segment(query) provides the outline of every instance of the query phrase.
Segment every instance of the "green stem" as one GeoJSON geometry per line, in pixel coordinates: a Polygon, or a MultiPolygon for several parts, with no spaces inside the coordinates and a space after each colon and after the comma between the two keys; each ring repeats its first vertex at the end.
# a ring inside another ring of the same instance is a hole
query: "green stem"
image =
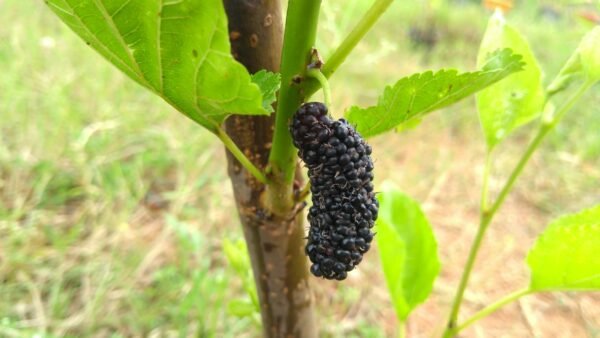
{"type": "Polygon", "coordinates": [[[479,311],[472,316],[454,330],[453,334],[456,334],[471,325],[477,321],[482,319],[486,317],[499,309],[504,306],[512,302],[517,300],[522,297],[531,293],[532,292],[529,288],[525,288],[514,292],[506,296],[492,304],[479,311]]]}
{"type": "Polygon", "coordinates": [[[325,105],[330,108],[331,108],[331,92],[329,84],[327,79],[319,69],[316,69],[312,68],[314,69],[309,69],[307,72],[307,76],[316,79],[319,83],[323,91],[325,105]]]}
{"type": "Polygon", "coordinates": [[[380,17],[387,9],[394,0],[376,0],[374,3],[349,34],[342,42],[334,52],[327,60],[326,64],[324,64],[322,71],[327,77],[331,76],[344,61],[350,53],[363,38],[365,35],[378,20],[380,17]]]}
{"type": "Polygon", "coordinates": [[[466,287],[485,233],[495,214],[504,201],[514,184],[516,180],[521,173],[530,158],[550,129],[547,125],[542,125],[532,142],[531,142],[507,181],[504,186],[499,195],[489,210],[481,209],[479,227],[473,243],[470,250],[469,254],[459,285],[457,292],[454,299],[447,327],[443,337],[453,337],[454,331],[457,321],[460,308],[466,287]]]}
{"type": "Polygon", "coordinates": [[[481,209],[479,227],[470,251],[455,297],[453,301],[447,326],[443,334],[444,338],[453,337],[455,333],[458,315],[466,287],[471,273],[480,247],[486,231],[496,213],[501,206],[512,189],[517,179],[520,175],[531,157],[544,138],[557,124],[579,99],[587,89],[591,87],[592,83],[586,82],[565,102],[558,111],[555,118],[549,122],[543,122],[532,140],[523,154],[517,165],[513,170],[498,196],[492,205],[489,209],[481,209]]]}
{"type": "Polygon", "coordinates": [[[492,151],[489,149],[486,150],[485,160],[483,176],[482,190],[480,206],[480,212],[487,212],[489,200],[489,179],[491,167],[491,155],[492,151]]]}
{"type": "Polygon", "coordinates": [[[296,164],[296,156],[288,126],[290,120],[294,113],[303,101],[305,96],[300,87],[295,80],[304,77],[309,63],[311,50],[314,46],[321,0],[289,0],[284,36],[281,65],[281,76],[282,80],[278,98],[277,110],[272,147],[269,158],[269,163],[274,181],[271,187],[270,200],[274,209],[282,210],[291,208],[292,202],[292,182],[296,164]]]}
{"type": "Polygon", "coordinates": [[[399,323],[398,332],[398,338],[406,338],[406,323],[407,322],[403,321],[399,323]]]}
{"type": "MultiPolygon", "coordinates": [[[[378,20],[380,17],[387,9],[394,0],[376,0],[373,4],[356,25],[349,34],[335,50],[331,56],[325,60],[326,62],[321,70],[324,76],[329,78],[346,59],[351,52],[378,20]]],[[[319,82],[312,80],[314,81],[308,81],[305,85],[305,91],[308,97],[318,90],[319,82]]]]}
{"type": "Polygon", "coordinates": [[[476,236],[470,250],[468,258],[464,268],[458,288],[453,301],[449,320],[446,328],[442,337],[446,338],[454,336],[454,332],[461,304],[471,271],[472,271],[477,254],[482,242],[487,226],[492,219],[483,215],[480,216],[480,222],[476,236]]]}
{"type": "Polygon", "coordinates": [[[531,157],[547,134],[552,128],[552,127],[546,125],[542,125],[522,156],[517,165],[513,170],[510,175],[492,206],[487,213],[490,221],[501,206],[508,195],[511,191],[517,179],[520,175],[531,157]]]}
{"type": "Polygon", "coordinates": [[[224,145],[239,162],[249,172],[260,182],[266,185],[269,181],[265,174],[253,164],[237,146],[230,137],[226,134],[224,130],[218,127],[217,131],[217,135],[224,145]]]}
{"type": "Polygon", "coordinates": [[[530,158],[544,138],[560,121],[564,116],[574,105],[580,98],[594,83],[586,82],[565,102],[557,112],[555,118],[551,121],[543,123],[538,130],[538,131],[533,140],[528,147],[517,165],[511,174],[500,193],[495,202],[489,210],[490,217],[493,217],[496,212],[500,207],[512,189],[516,180],[519,176],[530,158]]]}
{"type": "Polygon", "coordinates": [[[553,127],[560,122],[560,121],[564,116],[573,106],[585,92],[593,86],[595,82],[588,79],[586,82],[581,85],[578,89],[571,97],[561,108],[556,114],[555,118],[547,123],[553,127]]]}

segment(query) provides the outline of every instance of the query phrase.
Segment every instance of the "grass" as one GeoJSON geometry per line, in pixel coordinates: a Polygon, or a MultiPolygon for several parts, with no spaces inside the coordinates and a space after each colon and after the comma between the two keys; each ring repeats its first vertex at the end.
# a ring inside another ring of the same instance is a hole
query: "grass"
{"type": "MultiPolygon", "coordinates": [[[[256,337],[261,330],[251,317],[238,318],[226,308],[230,300],[247,298],[242,284],[222,253],[222,238],[241,239],[240,224],[234,216],[231,187],[226,175],[223,150],[217,139],[123,76],[64,27],[40,2],[0,1],[0,19],[7,24],[0,28],[0,283],[0,337],[184,337],[256,337]]],[[[471,99],[427,119],[414,131],[374,139],[378,154],[378,182],[389,177],[426,204],[441,244],[445,267],[460,264],[465,254],[443,243],[468,239],[470,232],[461,226],[470,222],[477,200],[471,177],[464,172],[481,166],[482,138],[471,99]]],[[[416,6],[396,3],[332,80],[334,113],[338,115],[351,104],[372,104],[385,85],[415,71],[445,67],[473,69],[477,46],[488,13],[477,5],[455,5],[435,11],[420,3],[416,6]],[[424,28],[434,22],[440,42],[432,46],[417,45],[408,38],[409,26],[424,28]]],[[[515,200],[504,208],[507,215],[498,222],[510,224],[517,216],[529,219],[525,226],[509,225],[509,235],[498,231],[499,245],[495,254],[507,259],[509,266],[523,254],[521,246],[534,237],[549,217],[598,202],[600,144],[598,110],[600,95],[595,89],[548,140],[517,187],[515,200]]],[[[345,284],[314,282],[322,334],[326,337],[385,337],[395,333],[395,320],[383,283],[375,250],[345,284]]],[[[512,20],[529,38],[547,73],[546,82],[556,73],[585,30],[566,15],[557,21],[541,19],[530,25],[531,7],[514,12],[512,20]]],[[[337,44],[368,2],[326,1],[318,46],[324,56],[337,44]]],[[[425,307],[430,313],[416,313],[414,332],[425,332],[433,313],[441,319],[456,280],[447,268],[436,288],[436,297],[425,307]]],[[[499,151],[495,172],[500,178],[515,159],[514,155],[527,139],[523,129],[499,151]]],[[[570,309],[584,307],[591,299],[561,295],[556,297],[570,309]]],[[[472,284],[495,294],[484,278],[498,273],[485,268],[472,284]]],[[[583,313],[571,321],[591,332],[599,327],[583,313]]],[[[472,308],[488,298],[471,293],[466,296],[472,308]]],[[[522,277],[524,271],[504,267],[522,277]]]]}
{"type": "Polygon", "coordinates": [[[230,228],[237,229],[237,220],[224,213],[221,208],[231,207],[231,192],[221,162],[213,162],[224,152],[213,137],[172,110],[169,106],[129,81],[83,44],[41,5],[12,2],[3,4],[2,17],[12,25],[0,31],[2,72],[0,80],[2,90],[0,160],[0,280],[0,336],[28,336],[34,333],[50,336],[101,336],[115,333],[123,336],[170,335],[174,332],[207,335],[227,331],[228,336],[245,332],[250,323],[228,316],[224,311],[227,299],[240,292],[219,252],[220,240],[227,233],[219,224],[232,223],[230,228]]]}

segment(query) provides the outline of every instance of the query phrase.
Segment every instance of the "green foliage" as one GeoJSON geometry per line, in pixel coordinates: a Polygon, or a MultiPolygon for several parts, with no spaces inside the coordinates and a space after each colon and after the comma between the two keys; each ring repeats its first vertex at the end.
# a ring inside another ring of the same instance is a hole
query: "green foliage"
{"type": "Polygon", "coordinates": [[[249,299],[233,299],[227,303],[227,312],[232,315],[241,318],[246,317],[250,317],[256,315],[258,310],[255,304],[249,299]]]}
{"type": "Polygon", "coordinates": [[[224,239],[222,244],[223,246],[223,252],[224,252],[228,262],[234,269],[237,274],[244,276],[248,274],[248,269],[250,266],[250,261],[247,253],[245,244],[242,240],[238,240],[234,242],[228,239],[224,239]]]}
{"type": "Polygon", "coordinates": [[[274,112],[272,105],[276,100],[276,95],[281,83],[281,77],[279,73],[275,73],[267,71],[263,69],[252,75],[252,82],[258,85],[262,93],[263,101],[263,107],[266,111],[270,112],[274,112]]]}
{"type": "MultiPolygon", "coordinates": [[[[225,317],[225,308],[230,314],[241,313],[250,303],[248,297],[223,304],[237,295],[239,281],[214,253],[218,249],[210,238],[221,238],[238,225],[227,212],[232,206],[227,194],[221,194],[227,176],[218,169],[223,160],[213,161],[207,167],[197,154],[204,152],[211,160],[221,149],[211,137],[191,124],[182,124],[179,116],[168,107],[109,69],[69,32],[40,8],[40,3],[8,1],[0,13],[10,24],[0,31],[0,59],[5,61],[0,83],[5,100],[0,100],[2,139],[0,143],[0,170],[7,189],[1,189],[0,216],[4,230],[1,244],[7,253],[2,265],[3,276],[0,336],[32,336],[46,329],[34,323],[47,323],[48,336],[64,336],[63,324],[71,325],[67,335],[79,336],[93,335],[107,328],[115,335],[175,334],[199,336],[257,334],[243,326],[249,320],[225,317]],[[189,216],[193,223],[161,227],[160,220],[146,220],[142,202],[147,191],[166,198],[168,210],[159,209],[160,213],[173,213],[179,220],[189,216]],[[19,311],[24,306],[31,307],[32,289],[40,292],[46,321],[36,320],[35,313],[19,311]],[[96,128],[94,121],[115,121],[115,129],[96,128]],[[156,257],[148,269],[137,269],[143,257],[156,257]],[[91,129],[86,146],[80,146],[79,132],[83,137],[91,129]],[[39,47],[47,39],[55,42],[57,47],[39,47]],[[199,240],[192,229],[199,229],[205,237],[199,240]],[[32,278],[30,283],[23,283],[22,275],[32,278]],[[44,112],[36,115],[33,124],[31,112],[44,112]],[[94,95],[108,100],[90,100],[94,95]],[[185,232],[177,227],[190,227],[185,232]]],[[[408,18],[424,16],[418,6],[397,3],[392,9],[397,11],[363,42],[359,60],[375,60],[378,66],[389,70],[399,59],[413,61],[423,56],[393,36],[400,14],[408,18]],[[400,11],[399,6],[411,7],[414,12],[400,11]]],[[[552,29],[573,33],[567,19],[555,23],[541,22],[528,26],[529,31],[545,37],[549,43],[538,42],[544,48],[540,56],[545,66],[557,60],[563,61],[571,49],[569,39],[559,39],[552,29]]],[[[352,62],[339,69],[336,92],[352,98],[373,87],[372,80],[382,75],[375,72],[365,80],[363,62],[352,62]]],[[[590,149],[598,144],[587,140],[594,135],[594,109],[581,109],[568,129],[577,142],[559,138],[556,143],[590,149]]],[[[564,185],[543,198],[549,199],[565,192],[594,193],[595,175],[587,170],[575,171],[570,166],[564,170],[564,185]]],[[[431,56],[443,64],[427,64],[428,68],[463,62],[476,45],[460,45],[455,38],[444,38],[431,56]]],[[[339,297],[334,305],[321,309],[324,330],[339,330],[333,336],[353,336],[346,325],[334,325],[358,300],[339,297]]],[[[447,117],[451,127],[463,136],[472,135],[471,126],[457,125],[456,115],[447,117]]],[[[592,168],[569,149],[569,156],[586,168],[592,168]]],[[[377,167],[384,171],[394,164],[382,158],[377,167]]],[[[450,14],[463,13],[454,21],[462,24],[466,12],[462,7],[450,14]]],[[[466,35],[473,30],[464,25],[450,25],[466,35]]],[[[405,170],[426,164],[418,159],[410,162],[405,170]]],[[[596,91],[589,94],[589,108],[599,98],[596,91]]],[[[364,329],[354,336],[375,336],[374,331],[364,329]]],[[[368,305],[373,311],[380,312],[386,303],[368,305]]],[[[321,26],[335,24],[340,20],[321,20],[321,26]]],[[[411,119],[398,127],[403,129],[419,119],[411,119]]],[[[384,329],[373,325],[379,336],[386,336],[384,329]]],[[[431,174],[422,170],[420,179],[427,180],[431,174]]],[[[363,291],[345,286],[358,295],[363,291]]],[[[361,321],[348,317],[360,328],[361,321]]],[[[548,179],[548,171],[538,178],[548,179]]],[[[347,16],[348,23],[356,19],[352,16],[347,16]]]]}
{"type": "Polygon", "coordinates": [[[402,322],[406,320],[412,310],[426,299],[432,290],[433,283],[440,270],[440,264],[437,252],[437,244],[430,224],[418,203],[397,189],[391,186],[386,186],[378,197],[381,203],[379,217],[377,221],[377,240],[384,273],[398,319],[402,322]]]}
{"type": "Polygon", "coordinates": [[[371,137],[393,129],[414,119],[419,118],[428,113],[446,107],[522,69],[521,57],[512,53],[510,50],[505,49],[496,51],[487,58],[480,71],[461,73],[454,69],[442,70],[435,72],[418,73],[401,79],[392,86],[386,87],[376,106],[365,108],[354,106],[350,107],[345,115],[350,122],[356,125],[359,132],[365,137],[371,137]]]}
{"type": "Polygon", "coordinates": [[[568,88],[572,83],[585,77],[582,67],[580,55],[579,50],[576,50],[570,57],[564,65],[559,73],[550,84],[547,88],[548,96],[553,95],[568,88]]]}
{"type": "Polygon", "coordinates": [[[242,285],[248,296],[248,298],[235,299],[229,302],[227,306],[228,313],[240,317],[249,317],[254,316],[260,313],[260,308],[257,293],[252,274],[252,270],[245,241],[241,239],[234,242],[228,239],[223,239],[223,250],[228,262],[234,269],[236,274],[242,282],[242,285]]]}
{"type": "Polygon", "coordinates": [[[493,85],[477,94],[477,105],[488,148],[491,149],[518,127],[531,121],[542,113],[545,100],[545,96],[542,84],[542,73],[537,61],[524,37],[514,28],[507,24],[501,14],[498,12],[491,17],[479,51],[478,64],[484,64],[488,62],[489,53],[500,48],[509,48],[521,55],[526,65],[524,71],[515,74],[493,85]]]}
{"type": "Polygon", "coordinates": [[[531,277],[530,288],[535,291],[550,290],[600,290],[600,204],[592,208],[574,214],[563,216],[550,223],[537,240],[527,257],[527,262],[531,271],[531,277]]]}
{"type": "Polygon", "coordinates": [[[600,27],[596,27],[584,36],[578,47],[572,54],[559,73],[548,87],[548,93],[553,94],[565,90],[568,86],[577,81],[587,81],[590,83],[594,83],[600,80],[600,27]]]}
{"type": "Polygon", "coordinates": [[[130,1],[112,0],[99,1],[87,0],[48,0],[48,5],[65,23],[92,47],[132,79],[156,93],[188,117],[214,132],[222,121],[231,113],[255,115],[268,113],[262,106],[260,89],[253,83],[246,69],[231,57],[227,28],[227,23],[222,1],[216,0],[198,1],[188,0],[166,3],[149,0],[134,0],[130,1]]]}
{"type": "Polygon", "coordinates": [[[589,81],[596,82],[600,80],[600,27],[596,26],[584,37],[578,49],[581,56],[581,63],[589,81]]]}

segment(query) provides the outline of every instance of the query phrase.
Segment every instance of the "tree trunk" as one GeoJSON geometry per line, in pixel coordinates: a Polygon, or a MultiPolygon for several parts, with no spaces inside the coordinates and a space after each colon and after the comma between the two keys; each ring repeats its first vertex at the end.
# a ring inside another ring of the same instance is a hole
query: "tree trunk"
{"type": "MultiPolygon", "coordinates": [[[[264,197],[267,187],[253,178],[228,151],[227,153],[228,171],[233,187],[236,202],[251,260],[260,303],[263,327],[265,337],[317,337],[312,305],[312,295],[309,288],[307,262],[303,247],[305,238],[302,213],[298,213],[293,210],[277,211],[270,210],[264,197]]],[[[282,18],[279,0],[224,0],[229,23],[229,31],[233,56],[247,68],[250,74],[262,69],[278,71],[280,62],[282,42],[282,18]]],[[[258,168],[265,168],[268,160],[274,128],[274,114],[268,117],[258,116],[234,116],[228,118],[225,124],[225,130],[244,153],[258,168]]]]}

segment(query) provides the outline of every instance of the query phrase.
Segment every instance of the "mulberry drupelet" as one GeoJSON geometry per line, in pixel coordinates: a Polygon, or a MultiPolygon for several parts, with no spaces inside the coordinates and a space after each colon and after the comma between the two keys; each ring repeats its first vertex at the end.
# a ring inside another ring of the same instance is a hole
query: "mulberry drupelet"
{"type": "Polygon", "coordinates": [[[363,256],[369,249],[374,235],[371,230],[378,215],[378,202],[373,191],[373,162],[370,156],[372,149],[345,119],[333,120],[327,114],[327,108],[323,103],[311,102],[302,105],[295,114],[290,128],[295,146],[299,149],[298,154],[308,168],[308,175],[310,180],[313,206],[309,209],[308,219],[310,224],[308,240],[305,250],[312,263],[311,272],[318,277],[341,280],[347,278],[347,272],[352,270],[362,260],[363,256]]]}

